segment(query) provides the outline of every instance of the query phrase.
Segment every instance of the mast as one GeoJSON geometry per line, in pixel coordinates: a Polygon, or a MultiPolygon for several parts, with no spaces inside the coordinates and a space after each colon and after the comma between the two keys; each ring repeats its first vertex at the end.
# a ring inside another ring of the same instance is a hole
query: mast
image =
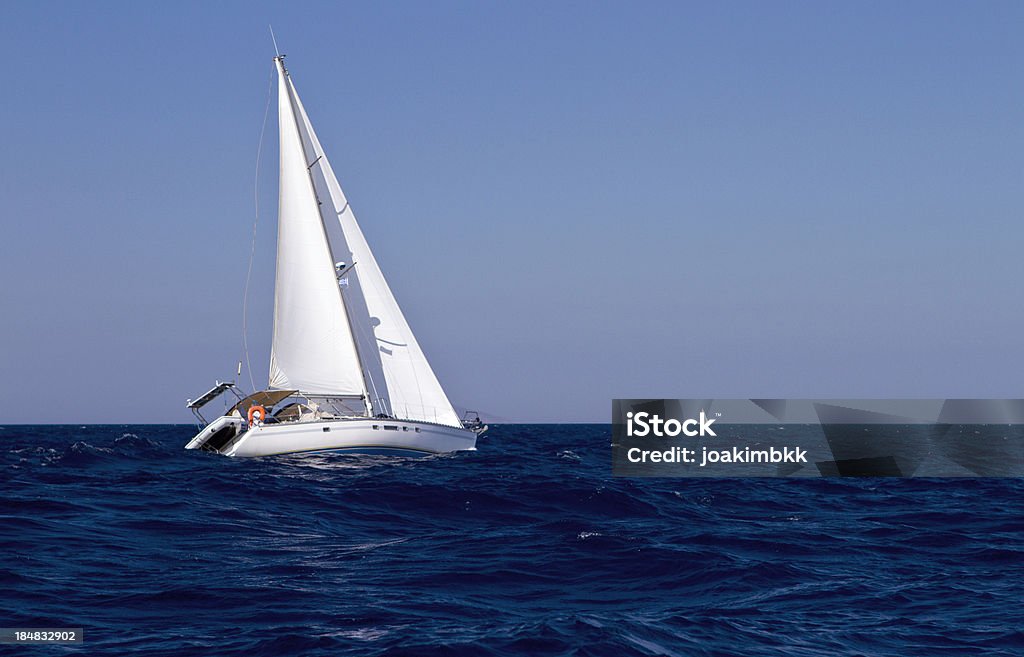
{"type": "Polygon", "coordinates": [[[303,131],[296,117],[294,93],[281,55],[274,58],[279,74],[279,104],[281,143],[277,281],[275,287],[275,329],[271,363],[271,387],[294,387],[307,394],[359,398],[365,403],[366,415],[372,415],[373,411],[361,358],[355,341],[354,328],[339,283],[334,263],[334,256],[322,213],[322,206],[311,172],[310,160],[303,131]],[[304,175],[297,170],[300,166],[306,169],[304,175]]]}
{"type": "MultiPolygon", "coordinates": [[[[370,397],[371,382],[367,381],[366,371],[355,338],[355,329],[345,296],[342,292],[339,279],[336,289],[345,310],[345,318],[348,325],[350,337],[362,380],[363,393],[362,397],[365,404],[367,417],[373,417],[373,403],[370,397]]],[[[324,219],[322,210],[323,204],[316,189],[316,185],[311,172],[312,167],[316,165],[320,157],[314,157],[312,162],[306,166],[306,172],[313,195],[315,199],[323,237],[331,257],[331,266],[334,267],[336,262],[324,219]]],[[[310,155],[306,150],[306,139],[302,139],[303,131],[298,119],[295,104],[295,98],[290,83],[285,86],[291,106],[292,119],[300,138],[300,142],[305,162],[310,162],[310,155]]],[[[281,69],[281,83],[289,83],[290,76],[284,64],[284,56],[279,54],[273,59],[281,69]]]]}

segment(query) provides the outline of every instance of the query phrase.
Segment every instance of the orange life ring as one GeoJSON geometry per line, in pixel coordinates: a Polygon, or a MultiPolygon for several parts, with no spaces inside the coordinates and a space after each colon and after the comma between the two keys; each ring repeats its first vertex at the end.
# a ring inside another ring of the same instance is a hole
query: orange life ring
{"type": "Polygon", "coordinates": [[[256,420],[257,422],[262,423],[266,417],[266,411],[264,407],[260,405],[254,405],[249,408],[248,413],[248,421],[249,425],[254,425],[254,416],[258,416],[256,420]]]}

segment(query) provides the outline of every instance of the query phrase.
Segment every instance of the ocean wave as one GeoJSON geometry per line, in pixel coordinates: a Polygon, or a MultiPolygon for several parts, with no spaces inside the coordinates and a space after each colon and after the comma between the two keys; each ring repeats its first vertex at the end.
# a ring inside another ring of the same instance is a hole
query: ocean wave
{"type": "Polygon", "coordinates": [[[813,657],[841,654],[1020,654],[1018,565],[1024,558],[1023,484],[1017,479],[907,480],[648,480],[611,478],[607,426],[500,426],[484,436],[476,452],[420,459],[342,455],[235,460],[181,449],[192,433],[189,427],[6,427],[0,459],[0,551],[0,615],[7,625],[85,627],[88,654],[350,655],[765,655],[813,657]]]}

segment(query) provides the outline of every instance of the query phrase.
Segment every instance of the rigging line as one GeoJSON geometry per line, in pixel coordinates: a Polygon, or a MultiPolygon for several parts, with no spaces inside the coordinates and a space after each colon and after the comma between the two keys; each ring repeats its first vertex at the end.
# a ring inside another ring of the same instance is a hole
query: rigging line
{"type": "Polygon", "coordinates": [[[273,69],[268,87],[267,100],[258,144],[254,188],[254,197],[255,215],[253,224],[250,254],[246,277],[243,299],[242,324],[242,344],[246,366],[252,392],[256,392],[249,356],[247,341],[247,320],[248,296],[255,251],[259,214],[259,177],[263,143],[272,95],[274,74],[273,69]]]}
{"type": "Polygon", "coordinates": [[[274,33],[271,25],[268,25],[275,50],[276,57],[281,57],[278,47],[274,33]]]}

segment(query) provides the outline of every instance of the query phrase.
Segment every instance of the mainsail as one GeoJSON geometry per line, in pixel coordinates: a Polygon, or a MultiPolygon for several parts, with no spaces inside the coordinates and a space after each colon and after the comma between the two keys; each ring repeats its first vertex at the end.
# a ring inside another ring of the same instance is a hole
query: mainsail
{"type": "MultiPolygon", "coordinates": [[[[355,345],[357,360],[343,360],[336,373],[338,380],[358,375],[358,384],[374,401],[374,409],[399,417],[461,427],[461,423],[402,313],[367,243],[282,62],[278,60],[280,99],[287,93],[291,99],[279,101],[283,118],[286,112],[296,133],[299,155],[305,158],[300,173],[305,179],[313,205],[327,252],[323,253],[335,297],[345,299],[340,309],[335,305],[319,309],[331,313],[345,325],[339,332],[336,320],[330,329],[339,344],[355,345]],[[333,264],[336,258],[350,267],[340,288],[334,277],[333,264]]],[[[295,380],[290,368],[285,384],[275,383],[272,365],[272,386],[277,387],[294,387],[305,390],[303,382],[295,380]]],[[[284,196],[284,124],[289,122],[282,118],[282,200],[284,196]]],[[[277,316],[275,312],[275,354],[277,342],[277,316]]],[[[302,322],[319,321],[308,315],[302,322]]],[[[314,350],[313,344],[306,343],[307,349],[314,350]]],[[[279,255],[279,289],[281,284],[279,255]]]]}
{"type": "Polygon", "coordinates": [[[286,72],[281,61],[277,59],[279,78],[279,111],[280,157],[278,237],[273,339],[270,366],[270,387],[281,389],[297,389],[306,394],[349,396],[365,396],[366,390],[353,337],[339,289],[329,244],[323,223],[294,111],[286,72]]]}

